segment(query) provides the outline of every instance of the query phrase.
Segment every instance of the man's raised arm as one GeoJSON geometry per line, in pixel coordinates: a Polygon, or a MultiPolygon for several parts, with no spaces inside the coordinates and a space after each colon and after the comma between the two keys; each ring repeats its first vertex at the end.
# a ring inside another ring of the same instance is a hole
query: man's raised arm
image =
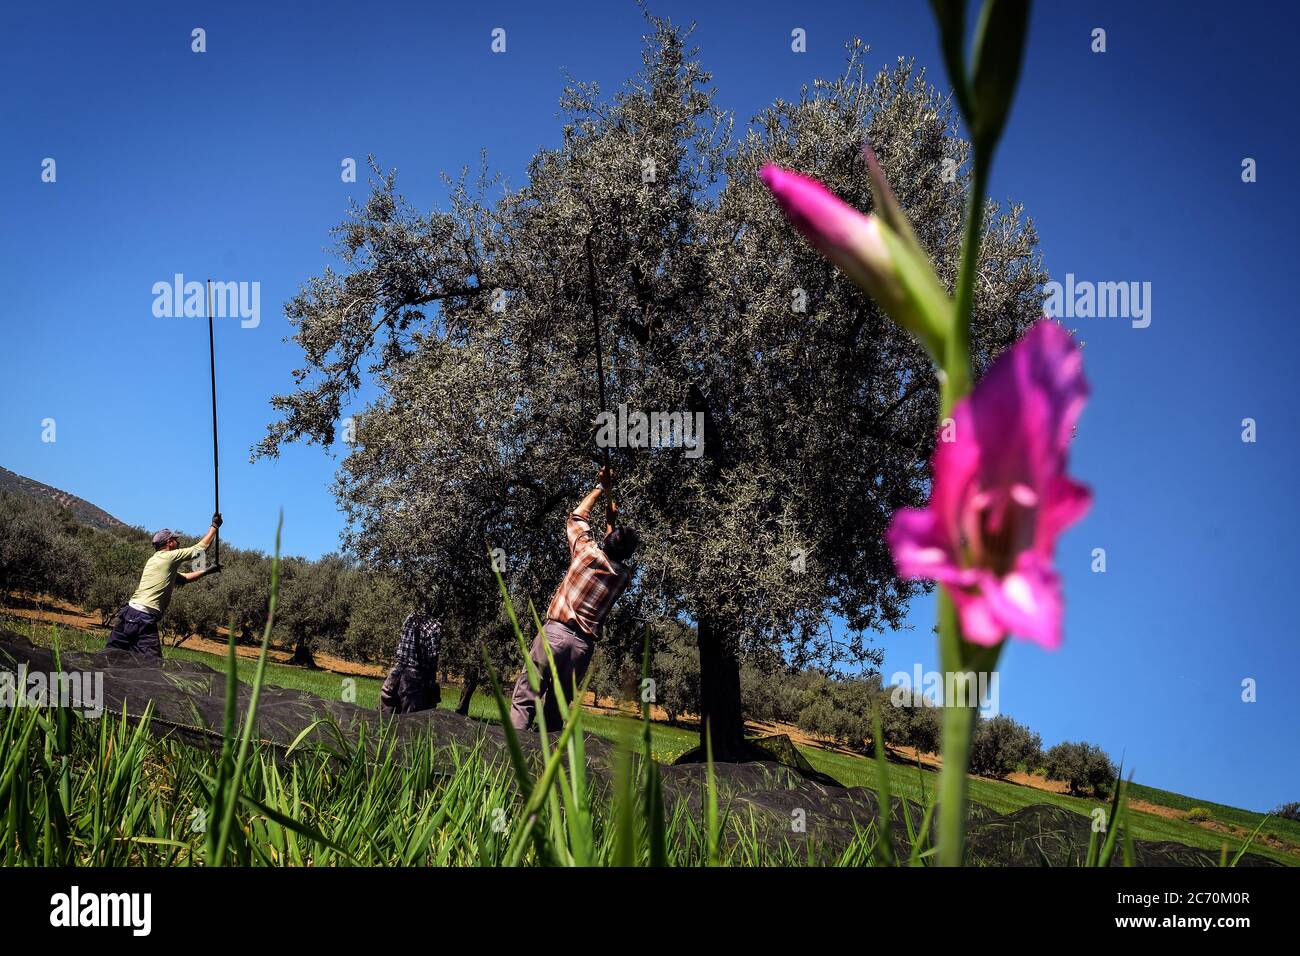
{"type": "Polygon", "coordinates": [[[571,555],[575,555],[583,538],[592,539],[592,534],[590,524],[590,512],[603,491],[602,485],[597,485],[584,498],[570,514],[566,523],[566,535],[571,555]]]}
{"type": "Polygon", "coordinates": [[[597,485],[584,498],[574,510],[572,514],[586,519],[590,517],[590,513],[596,502],[603,492],[602,486],[597,485]]]}
{"type": "MultiPolygon", "coordinates": [[[[180,586],[186,583],[195,581],[210,574],[217,573],[223,569],[219,563],[208,566],[204,570],[181,573],[177,575],[176,584],[180,586]]],[[[198,550],[206,551],[216,537],[217,530],[223,522],[220,513],[214,513],[210,528],[194,547],[198,550]]]]}

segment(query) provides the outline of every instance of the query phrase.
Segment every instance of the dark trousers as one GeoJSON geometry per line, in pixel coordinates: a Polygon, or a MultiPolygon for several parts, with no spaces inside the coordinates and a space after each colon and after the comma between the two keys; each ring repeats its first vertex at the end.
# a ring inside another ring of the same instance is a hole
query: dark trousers
{"type": "Polygon", "coordinates": [[[153,656],[161,659],[162,655],[158,626],[160,615],[155,613],[142,611],[127,605],[120,611],[105,647],[153,656]]]}
{"type": "Polygon", "coordinates": [[[535,692],[531,688],[527,669],[517,678],[512,695],[511,722],[518,731],[528,729],[533,722],[538,700],[545,696],[543,711],[548,732],[558,730],[562,723],[552,684],[552,675],[543,640],[549,644],[566,702],[573,702],[575,685],[580,685],[585,676],[590,663],[594,647],[592,640],[581,632],[555,621],[547,621],[542,632],[535,639],[530,650],[530,658],[540,677],[539,691],[535,692]]]}
{"type": "Polygon", "coordinates": [[[390,670],[380,691],[380,711],[387,714],[403,714],[436,708],[440,701],[440,688],[436,679],[436,663],[432,672],[428,673],[398,663],[390,670]]]}

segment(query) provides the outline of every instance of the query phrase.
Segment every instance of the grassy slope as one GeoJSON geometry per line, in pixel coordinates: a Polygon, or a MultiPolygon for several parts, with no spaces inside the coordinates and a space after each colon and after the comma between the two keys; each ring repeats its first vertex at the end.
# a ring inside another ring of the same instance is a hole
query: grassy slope
{"type": "MultiPolygon", "coordinates": [[[[1067,796],[1000,781],[972,778],[970,798],[1001,814],[1034,804],[1049,803],[1086,816],[1105,801],[1067,796]]],[[[1169,840],[1216,851],[1226,843],[1231,856],[1242,840],[1186,821],[1143,812],[1131,812],[1134,838],[1145,840],[1169,840]]],[[[1135,784],[1131,792],[1134,799],[1181,810],[1204,806],[1216,821],[1253,830],[1263,818],[1260,814],[1135,784]]],[[[876,789],[874,762],[855,754],[799,746],[811,764],[847,785],[876,789]]],[[[268,663],[266,678],[268,684],[307,692],[324,698],[340,699],[344,677],[335,673],[268,663]]],[[[56,629],[64,647],[92,650],[102,648],[102,637],[96,634],[11,619],[4,623],[36,642],[49,644],[56,629]]],[[[890,764],[892,793],[922,803],[934,796],[937,779],[936,772],[898,764],[890,764]]],[[[656,759],[667,762],[698,745],[698,735],[694,730],[657,723],[651,728],[656,759]]],[[[593,713],[583,718],[588,731],[613,740],[634,730],[628,718],[593,713]]],[[[355,702],[362,707],[377,707],[381,680],[356,676],[355,702]]],[[[210,654],[182,647],[166,649],[168,659],[191,660],[224,670],[225,660],[210,654]]],[[[1294,845],[1300,845],[1300,822],[1270,819],[1265,829],[1294,845]]],[[[489,694],[476,694],[471,702],[470,716],[496,720],[497,707],[489,694]]],[[[1293,865],[1300,865],[1300,854],[1290,854],[1258,844],[1251,851],[1293,865]]],[[[250,682],[257,662],[240,657],[236,660],[240,678],[250,682]]],[[[444,694],[442,708],[454,708],[459,694],[453,690],[444,694]]]]}
{"type": "MultiPolygon", "coordinates": [[[[1196,799],[1172,792],[1134,783],[1130,795],[1135,799],[1183,811],[1198,807],[1202,807],[1210,811],[1211,818],[1217,821],[1245,828],[1253,831],[1262,818],[1262,814],[1226,805],[1196,799]]],[[[1288,843],[1300,845],[1300,821],[1271,817],[1266,824],[1262,832],[1272,834],[1288,843]]]]}

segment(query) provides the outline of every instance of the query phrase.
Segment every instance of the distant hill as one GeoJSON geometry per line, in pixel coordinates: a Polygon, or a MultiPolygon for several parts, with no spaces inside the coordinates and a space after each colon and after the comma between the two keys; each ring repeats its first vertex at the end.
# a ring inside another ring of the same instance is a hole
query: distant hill
{"type": "Polygon", "coordinates": [[[89,526],[102,529],[126,527],[126,523],[87,501],[79,497],[0,467],[0,492],[12,492],[52,502],[69,510],[77,520],[89,526]]]}

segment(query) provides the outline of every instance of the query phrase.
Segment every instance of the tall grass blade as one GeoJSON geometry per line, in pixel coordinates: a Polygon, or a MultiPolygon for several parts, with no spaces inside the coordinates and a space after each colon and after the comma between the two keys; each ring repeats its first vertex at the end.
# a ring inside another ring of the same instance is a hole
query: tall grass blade
{"type": "MultiPolygon", "coordinates": [[[[879,836],[876,842],[877,857],[880,864],[886,866],[893,866],[895,862],[892,841],[892,800],[888,762],[884,752],[884,742],[878,708],[873,710],[873,748],[877,779],[878,825],[879,836]]],[[[910,815],[904,806],[904,814],[910,830],[910,815]]]]}
{"type": "MultiPolygon", "coordinates": [[[[238,795],[256,717],[266,666],[268,648],[278,605],[281,537],[283,524],[283,511],[281,510],[277,525],[274,556],[272,560],[269,607],[243,731],[229,786],[229,794],[222,794],[222,814],[213,862],[219,866],[223,860],[233,825],[238,795]]],[[[233,721],[230,709],[226,716],[227,726],[233,721]]],[[[235,678],[233,673],[227,678],[232,684],[235,678]]],[[[233,662],[233,642],[230,649],[230,658],[233,662]]],[[[231,696],[228,690],[228,705],[231,696]]]]}

